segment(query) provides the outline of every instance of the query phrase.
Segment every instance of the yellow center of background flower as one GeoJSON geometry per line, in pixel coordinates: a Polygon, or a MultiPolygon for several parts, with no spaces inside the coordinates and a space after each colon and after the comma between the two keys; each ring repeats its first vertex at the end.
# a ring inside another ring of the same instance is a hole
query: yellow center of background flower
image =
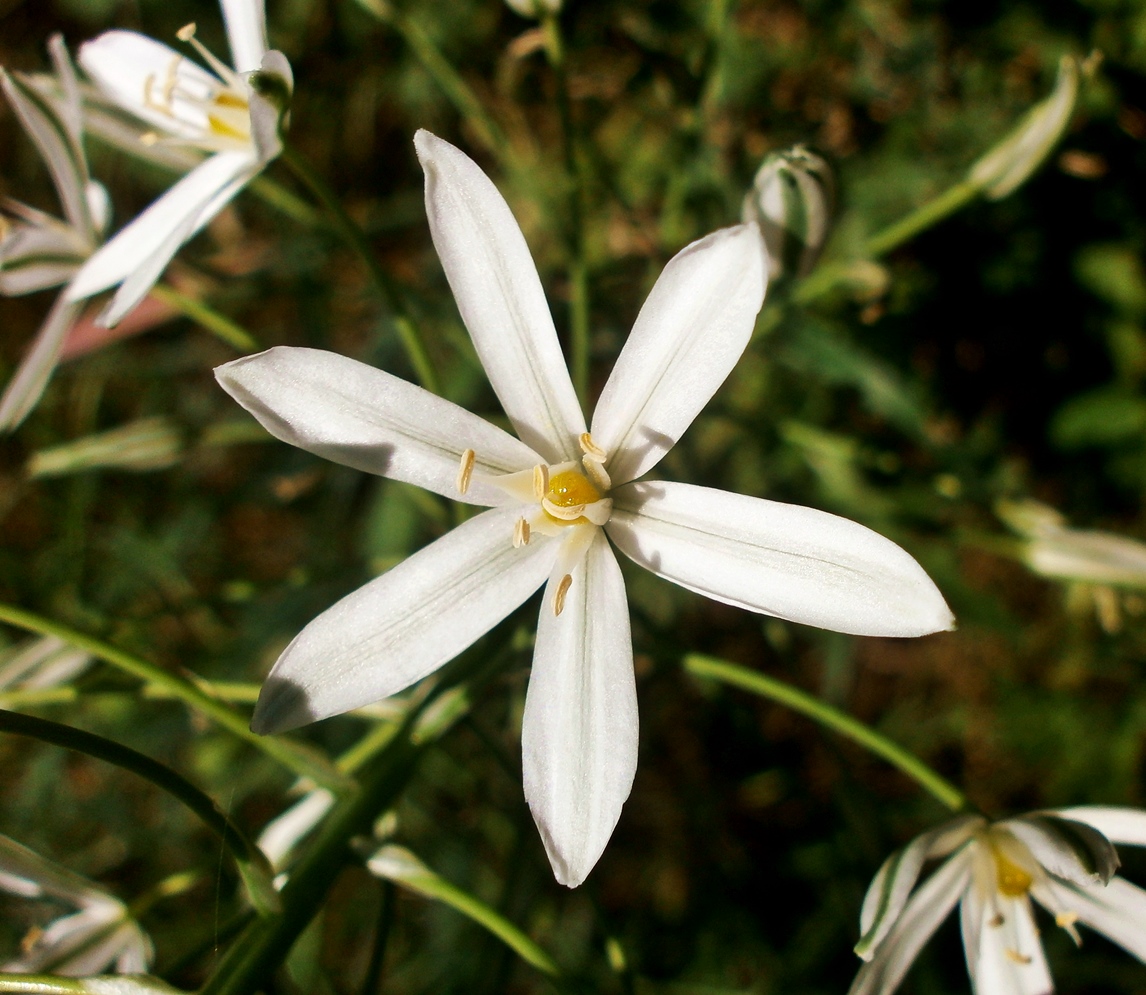
{"type": "Polygon", "coordinates": [[[997,884],[998,889],[1003,895],[1014,898],[1021,897],[1027,893],[1033,882],[1032,876],[997,852],[995,854],[997,884]]]}

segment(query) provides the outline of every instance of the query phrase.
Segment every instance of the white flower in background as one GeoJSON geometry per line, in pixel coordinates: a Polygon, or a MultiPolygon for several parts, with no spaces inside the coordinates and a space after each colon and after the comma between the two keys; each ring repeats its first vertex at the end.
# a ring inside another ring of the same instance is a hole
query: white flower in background
{"type": "Polygon", "coordinates": [[[916,562],[898,546],[855,523],[822,512],[680,483],[635,480],[657,465],[726,378],[749,341],[765,288],[763,247],[755,225],[721,230],[689,246],[669,262],[650,294],[602,393],[588,431],[570,380],[537,271],[509,207],[479,167],[455,147],[422,130],[414,140],[426,175],[426,202],[433,239],[478,354],[519,439],[450,402],[384,372],[326,351],[281,347],[218,367],[219,383],[276,437],[337,462],[420,486],[466,503],[491,507],[339,602],[305,628],[278,660],[260,696],[252,727],[261,732],[280,731],[355,708],[399,691],[453,658],[545,585],[522,731],[525,793],[559,881],[573,887],[584,879],[602,852],[631,788],[637,758],[637,706],[624,582],[609,540],[635,562],[695,592],[755,611],[851,633],[912,636],[950,627],[951,615],[938,591],[916,562]]]}
{"type": "Polygon", "coordinates": [[[69,682],[89,667],[92,661],[91,654],[72,646],[56,636],[40,636],[0,653],[0,692],[10,690],[42,690],[57,687],[69,682]]]}
{"type": "Polygon", "coordinates": [[[891,995],[923,946],[958,902],[965,952],[974,995],[1049,995],[1054,989],[1029,899],[1033,898],[1080,944],[1076,923],[1083,923],[1146,962],[1146,891],[1114,875],[1119,863],[1113,844],[1146,846],[1146,811],[1096,806],[1042,812],[992,823],[979,816],[964,816],[918,837],[887,860],[870,886],[861,912],[861,939],[855,950],[865,961],[848,995],[891,995]],[[925,862],[946,857],[945,861],[917,886],[925,862]]]}
{"type": "Polygon", "coordinates": [[[516,13],[523,17],[532,18],[541,18],[559,13],[562,6],[563,0],[506,0],[506,4],[516,13]]]}
{"type": "Polygon", "coordinates": [[[29,899],[45,898],[57,900],[76,907],[78,912],[57,919],[43,929],[35,928],[23,942],[20,956],[0,965],[0,971],[15,973],[50,973],[79,977],[101,973],[111,965],[119,973],[136,974],[146,971],[153,955],[151,943],[125,905],[93,883],[42,857],[5,836],[0,836],[0,890],[29,899]]]}
{"type": "Polygon", "coordinates": [[[228,67],[196,41],[194,24],[181,29],[179,39],[195,47],[210,68],[210,72],[157,41],[130,31],[112,30],[81,46],[78,61],[107,97],[155,129],[149,140],[188,146],[213,153],[117,234],[85,264],[68,290],[68,300],[80,300],[119,284],[118,290],[100,320],[108,326],[116,324],[144,298],[180,247],[210,221],[252,179],[283,150],[280,134],[294,84],[290,66],[282,52],[267,49],[263,0],[221,0],[234,68],[228,67]]]}
{"type": "MultiPolygon", "coordinates": [[[[7,100],[48,167],[63,208],[64,221],[13,200],[0,202],[0,295],[17,296],[68,283],[100,244],[109,218],[109,202],[104,188],[91,180],[83,147],[81,102],[74,68],[60,35],[48,41],[60,97],[51,100],[25,74],[0,70],[0,83],[7,100]]],[[[40,398],[60,357],[61,348],[82,307],[65,293],[56,301],[0,399],[0,432],[18,427],[40,398]]]]}
{"type": "Polygon", "coordinates": [[[280,872],[285,868],[298,845],[318,824],[335,803],[335,795],[327,789],[309,786],[298,801],[268,823],[261,832],[256,842],[275,871],[280,872]]]}

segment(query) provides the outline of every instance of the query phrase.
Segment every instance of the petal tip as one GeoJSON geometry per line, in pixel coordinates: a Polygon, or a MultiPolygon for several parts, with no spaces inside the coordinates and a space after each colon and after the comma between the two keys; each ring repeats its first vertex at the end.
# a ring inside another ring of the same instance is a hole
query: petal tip
{"type": "Polygon", "coordinates": [[[250,724],[251,731],[259,735],[265,735],[285,732],[315,721],[319,718],[311,707],[308,694],[302,687],[295,683],[277,676],[272,672],[263,685],[250,724]]]}

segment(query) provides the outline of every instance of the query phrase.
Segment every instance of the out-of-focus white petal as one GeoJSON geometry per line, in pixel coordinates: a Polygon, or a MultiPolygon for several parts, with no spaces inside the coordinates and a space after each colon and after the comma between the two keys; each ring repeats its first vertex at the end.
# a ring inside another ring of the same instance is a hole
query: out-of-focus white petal
{"type": "Polygon", "coordinates": [[[538,274],[520,228],[500,193],[476,163],[457,148],[422,129],[415,135],[415,146],[426,177],[426,207],[433,240],[462,317],[497,396],[523,442],[553,463],[580,459],[579,437],[585,430],[584,418],[571,384],[538,274]]]}
{"type": "Polygon", "coordinates": [[[454,657],[527,599],[545,581],[559,544],[542,540],[514,549],[512,537],[519,508],[489,510],[466,522],[334,605],[305,627],[281,655],[264,684],[251,725],[259,733],[278,732],[359,707],[402,690],[454,657]]]}
{"type": "Polygon", "coordinates": [[[38,402],[56,366],[64,340],[82,310],[82,302],[69,302],[63,293],[56,301],[0,399],[0,432],[10,431],[18,426],[38,402]]]}
{"type": "Polygon", "coordinates": [[[268,49],[264,0],[220,0],[234,68],[239,74],[258,70],[268,49]]]}
{"type": "Polygon", "coordinates": [[[0,873],[5,883],[1,886],[6,890],[29,897],[50,896],[74,905],[84,905],[104,903],[112,901],[87,880],[65,868],[48,860],[6,836],[0,835],[0,873]],[[27,887],[11,885],[10,881],[21,881],[26,883],[27,887]]]}
{"type": "Polygon", "coordinates": [[[826,629],[862,635],[915,636],[951,628],[954,620],[939,591],[917,562],[897,545],[861,525],[821,511],[681,483],[645,482],[625,485],[613,491],[614,511],[606,528],[611,539],[628,556],[651,572],[718,601],[826,629]]]}
{"type": "Polygon", "coordinates": [[[1024,817],[1006,820],[997,824],[998,829],[1006,831],[1019,840],[1043,869],[1057,877],[1082,885],[1107,883],[1118,868],[1119,860],[1112,844],[1103,834],[1082,820],[1066,818],[1056,813],[1035,813],[1024,817]]]}
{"type": "Polygon", "coordinates": [[[69,300],[81,300],[126,280],[146,269],[149,274],[159,268],[148,284],[154,283],[178,247],[170,248],[170,242],[175,234],[187,240],[214,215],[206,213],[224,191],[230,196],[258,170],[250,153],[220,152],[206,160],[172,187],[96,252],[78,272],[66,292],[69,300]]]}
{"type": "Polygon", "coordinates": [[[962,850],[940,866],[915,893],[903,909],[894,927],[875,950],[873,958],[860,969],[847,995],[890,995],[901,981],[920,951],[966,890],[970,877],[970,850],[962,850]]]}
{"type": "Polygon", "coordinates": [[[77,58],[83,69],[113,101],[163,134],[191,140],[197,139],[210,127],[207,111],[210,98],[220,87],[220,81],[193,61],[154,39],[132,31],[111,30],[80,46],[77,58]]]}
{"type": "Polygon", "coordinates": [[[1056,888],[1053,895],[1048,895],[1046,886],[1037,883],[1031,891],[1040,902],[1053,910],[1057,907],[1076,914],[1081,922],[1105,936],[1141,961],[1146,962],[1146,891],[1119,877],[1114,877],[1108,885],[1083,887],[1065,886],[1056,888]]]}
{"type": "Polygon", "coordinates": [[[861,938],[854,949],[863,960],[870,960],[876,947],[893,927],[907,902],[926,861],[946,855],[965,843],[985,821],[981,816],[965,815],[918,836],[905,847],[892,854],[881,867],[866,893],[860,917],[861,938]]]}
{"type": "Polygon", "coordinates": [[[1029,900],[1025,898],[998,901],[1001,920],[988,917],[980,929],[977,965],[971,976],[975,995],[1050,995],[1054,988],[1029,900]]]}
{"type": "Polygon", "coordinates": [[[0,296],[18,296],[61,285],[69,281],[91,253],[91,247],[72,227],[32,209],[9,201],[2,206],[19,219],[36,219],[13,221],[0,242],[0,296]]]}
{"type": "Polygon", "coordinates": [[[290,855],[298,844],[318,823],[334,804],[336,796],[328,789],[318,788],[308,792],[297,802],[265,826],[256,842],[276,871],[281,870],[290,855]]]}
{"type": "Polygon", "coordinates": [[[282,153],[282,134],[285,119],[289,114],[290,99],[293,91],[293,75],[289,62],[281,52],[274,50],[265,53],[260,70],[250,77],[252,88],[249,100],[250,129],[257,159],[262,166],[266,164],[282,153]]]}
{"type": "Polygon", "coordinates": [[[0,67],[0,85],[22,124],[36,145],[51,174],[67,219],[82,236],[90,240],[95,236],[85,200],[88,180],[86,161],[77,135],[73,134],[57,106],[20,74],[9,74],[0,67]]]}
{"type": "Polygon", "coordinates": [[[579,885],[597,862],[612,833],[632,786],[637,761],[638,719],[627,602],[621,571],[603,533],[595,529],[595,539],[572,576],[561,615],[553,615],[554,580],[547,587],[541,610],[534,658],[523,717],[522,758],[525,796],[537,824],[557,880],[570,888],[579,885]]]}
{"type": "Polygon", "coordinates": [[[668,263],[643,306],[632,331],[603,390],[594,413],[591,432],[595,443],[610,455],[606,468],[615,484],[622,484],[643,475],[672,447],[730,373],[748,343],[763,300],[766,283],[766,265],[760,233],[754,224],[720,230],[686,247],[668,263]]]}
{"type": "Polygon", "coordinates": [[[1096,829],[1114,844],[1146,846],[1146,810],[1125,807],[1105,806],[1077,806],[1055,810],[1052,814],[1068,819],[1088,824],[1096,829]]]}
{"type": "Polygon", "coordinates": [[[455,500],[491,506],[515,503],[505,492],[485,482],[482,475],[500,475],[530,469],[544,460],[506,432],[450,402],[383,371],[331,352],[306,348],[278,347],[259,354],[238,359],[215,370],[219,384],[275,437],[327,459],[365,471],[414,484],[455,500]],[[475,453],[474,469],[469,488],[464,496],[457,489],[460,461],[467,448],[475,453]]]}

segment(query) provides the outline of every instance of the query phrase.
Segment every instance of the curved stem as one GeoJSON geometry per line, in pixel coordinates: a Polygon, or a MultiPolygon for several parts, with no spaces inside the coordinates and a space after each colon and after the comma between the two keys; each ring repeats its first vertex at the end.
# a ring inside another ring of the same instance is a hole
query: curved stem
{"type": "Polygon", "coordinates": [[[201,301],[187,295],[166,284],[157,283],[150,290],[151,296],[188,318],[225,343],[242,352],[249,352],[259,349],[260,345],[252,334],[230,319],[216,311],[201,301]]]}
{"type": "Polygon", "coordinates": [[[145,779],[181,802],[218,836],[235,861],[254,905],[263,912],[272,912],[278,907],[278,896],[273,885],[271,868],[260,850],[207,795],[176,771],[129,747],[89,732],[49,720],[0,709],[0,731],[31,738],[63,747],[102,760],[145,779]]]}
{"type": "Polygon", "coordinates": [[[40,635],[53,635],[143,681],[148,685],[181,700],[188,706],[205,715],[298,775],[309,777],[325,787],[340,790],[347,786],[347,779],[321,756],[302,746],[280,737],[264,737],[251,732],[246,719],[206,690],[151,663],[94,638],[48,619],[0,602],[0,621],[40,635]]]}
{"type": "MultiPolygon", "coordinates": [[[[857,259],[872,259],[886,254],[954,213],[978,197],[982,192],[982,186],[964,179],[867,239],[860,248],[857,259]]],[[[792,298],[800,303],[807,303],[827,293],[845,279],[851,268],[851,261],[841,261],[818,268],[795,288],[792,298]]]]}
{"type": "Polygon", "coordinates": [[[337,230],[364,263],[376,288],[390,309],[392,321],[406,355],[421,385],[432,392],[439,393],[437,377],[416,327],[410,318],[399,291],[379,264],[362,230],[345,211],[336,195],[321,176],[290,146],[283,148],[280,158],[312,193],[328,212],[337,230]]]}
{"type": "Polygon", "coordinates": [[[755,671],[718,659],[698,654],[688,654],[683,661],[685,669],[696,676],[711,678],[765,697],[802,714],[852,740],[888,762],[914,780],[940,802],[955,812],[968,807],[967,799],[961,791],[912,753],[865,724],[799,689],[755,671]]]}

